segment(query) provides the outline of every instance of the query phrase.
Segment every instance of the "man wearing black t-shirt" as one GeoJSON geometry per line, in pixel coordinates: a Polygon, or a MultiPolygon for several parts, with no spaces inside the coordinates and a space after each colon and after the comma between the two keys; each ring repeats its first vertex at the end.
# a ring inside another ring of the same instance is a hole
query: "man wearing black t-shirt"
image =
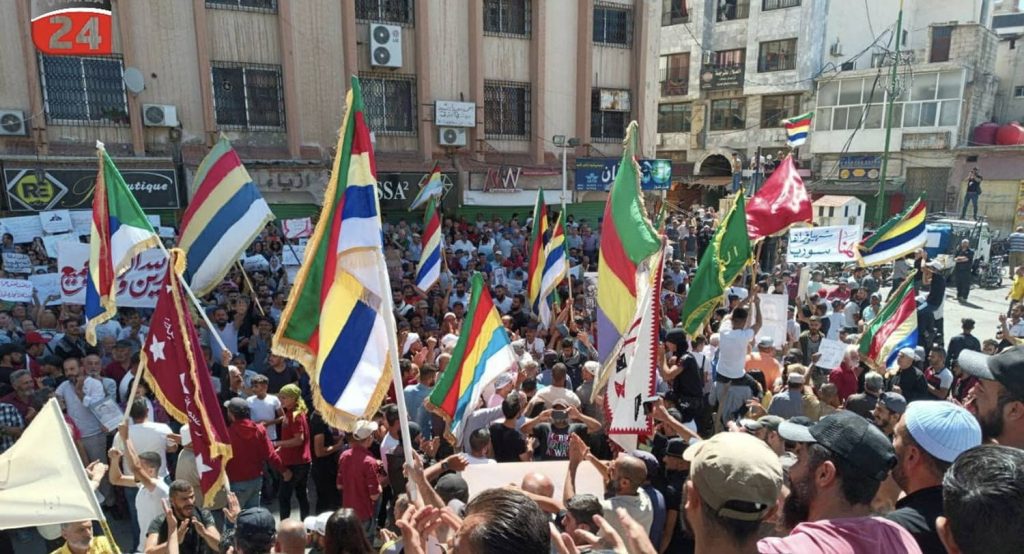
{"type": "Polygon", "coordinates": [[[518,419],[521,415],[527,404],[520,393],[513,391],[503,401],[501,407],[504,420],[500,422],[492,423],[489,428],[494,455],[496,462],[508,462],[531,461],[533,456],[532,439],[528,442],[525,437],[516,427],[518,419]]]}

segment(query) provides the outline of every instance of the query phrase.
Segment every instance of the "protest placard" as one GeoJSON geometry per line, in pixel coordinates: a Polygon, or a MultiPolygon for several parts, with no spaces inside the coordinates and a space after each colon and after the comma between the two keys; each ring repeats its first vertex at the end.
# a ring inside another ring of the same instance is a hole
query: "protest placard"
{"type": "Polygon", "coordinates": [[[159,215],[146,214],[146,217],[149,222],[154,228],[154,229],[158,228],[161,224],[161,219],[159,215]]]}
{"type": "Polygon", "coordinates": [[[77,210],[70,212],[71,220],[74,234],[79,236],[91,234],[92,216],[92,210],[77,210]]]}
{"type": "Polygon", "coordinates": [[[32,302],[33,292],[33,286],[31,282],[27,280],[13,279],[0,279],[0,301],[11,302],[32,302]]]}
{"type": "Polygon", "coordinates": [[[787,263],[798,263],[855,262],[857,258],[857,247],[861,237],[861,230],[859,226],[840,226],[805,228],[792,228],[789,232],[789,239],[787,245],[787,263]]]}
{"type": "MultiPolygon", "coordinates": [[[[504,487],[510,484],[519,485],[527,474],[538,473],[550,477],[556,491],[561,491],[568,472],[568,460],[554,461],[514,462],[491,464],[471,464],[460,474],[467,484],[470,498],[487,489],[504,487]]],[[[580,494],[593,494],[599,498],[603,497],[604,492],[603,477],[592,464],[584,463],[579,466],[575,483],[575,493],[580,494]]]]}
{"type": "Polygon", "coordinates": [[[264,256],[256,254],[258,255],[248,256],[244,257],[243,262],[243,267],[246,272],[265,271],[270,271],[270,263],[264,256]]]}
{"type": "MultiPolygon", "coordinates": [[[[161,249],[148,249],[134,258],[128,270],[117,279],[117,303],[119,307],[153,308],[166,274],[167,260],[161,249]]],[[[85,284],[88,277],[89,245],[80,243],[60,242],[58,246],[58,264],[61,295],[63,302],[73,304],[85,304],[85,284]]]]}
{"type": "Polygon", "coordinates": [[[282,262],[284,266],[297,266],[302,264],[305,254],[305,246],[285,246],[282,251],[282,262]]]}
{"type": "Polygon", "coordinates": [[[762,326],[760,332],[760,336],[770,336],[773,341],[775,348],[781,348],[786,344],[788,296],[784,294],[759,294],[762,317],[762,326]]]}
{"type": "Polygon", "coordinates": [[[815,365],[824,369],[834,369],[840,366],[846,350],[846,345],[840,341],[831,339],[822,339],[818,352],[821,355],[815,365]]]}
{"type": "Polygon", "coordinates": [[[311,236],[313,228],[311,217],[282,220],[282,228],[286,239],[304,238],[311,236]]]}
{"type": "Polygon", "coordinates": [[[7,252],[2,254],[3,269],[8,273],[32,274],[32,264],[28,255],[23,253],[7,252]]]}
{"type": "Polygon", "coordinates": [[[40,212],[39,217],[42,228],[47,234],[55,234],[69,232],[72,228],[72,224],[69,210],[62,209],[60,210],[53,210],[40,212]]]}
{"type": "Polygon", "coordinates": [[[4,233],[10,233],[13,237],[14,243],[18,244],[25,243],[30,243],[35,237],[44,235],[40,219],[37,214],[28,216],[8,217],[0,220],[0,227],[4,233]]]}
{"type": "Polygon", "coordinates": [[[48,258],[57,258],[57,244],[60,242],[66,242],[79,243],[80,241],[78,236],[72,233],[64,233],[66,234],[50,235],[46,235],[42,237],[42,239],[48,258]]]}
{"type": "Polygon", "coordinates": [[[57,273],[43,273],[29,276],[28,280],[32,283],[39,301],[48,306],[59,305],[62,303],[59,274],[57,273]]]}

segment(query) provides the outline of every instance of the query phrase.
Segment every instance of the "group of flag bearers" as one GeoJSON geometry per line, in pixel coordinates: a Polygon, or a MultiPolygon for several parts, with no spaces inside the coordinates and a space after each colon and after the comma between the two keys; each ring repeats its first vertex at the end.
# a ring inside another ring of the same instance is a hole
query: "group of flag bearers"
{"type": "MultiPolygon", "coordinates": [[[[86,303],[87,340],[96,343],[96,326],[116,315],[116,278],[142,249],[162,248],[171,262],[141,354],[140,372],[171,416],[189,428],[207,504],[227,482],[225,467],[232,454],[225,425],[200,346],[189,302],[219,339],[197,298],[215,287],[273,215],[227,140],[222,138],[199,167],[195,194],[182,222],[178,247],[167,251],[103,147],[98,144],[99,172],[96,182],[86,303]]],[[[272,352],[300,362],[310,375],[315,407],[329,423],[346,431],[375,414],[392,383],[401,391],[397,337],[389,277],[385,264],[375,162],[358,78],[353,77],[323,207],[273,340],[272,352]]],[[[594,390],[604,392],[609,437],[624,449],[635,447],[637,436],[651,431],[649,418],[631,407],[654,392],[660,324],[660,287],[665,239],[650,219],[639,188],[640,170],[636,160],[636,121],[628,125],[619,172],[609,192],[602,225],[597,288],[597,346],[602,366],[594,390]]],[[[682,327],[690,337],[700,333],[729,285],[755,261],[753,243],[812,221],[811,202],[790,154],[749,201],[740,193],[719,224],[694,276],[683,307],[682,327]]],[[[427,408],[444,419],[448,440],[458,437],[462,421],[478,407],[486,389],[502,374],[516,370],[516,357],[482,275],[470,279],[471,299],[451,359],[426,401],[427,408]]],[[[52,450],[52,478],[74,489],[70,495],[61,489],[35,490],[24,440],[2,456],[22,478],[0,493],[0,504],[22,498],[16,505],[24,526],[103,518],[68,441],[50,441],[33,446],[52,450]],[[58,510],[46,495],[64,493],[58,510]]],[[[527,295],[530,308],[547,327],[559,302],[557,287],[569,276],[562,210],[553,225],[540,190],[532,219],[527,295]]],[[[860,348],[870,364],[883,365],[917,334],[912,277],[908,277],[863,335],[860,348]]],[[[443,190],[440,168],[435,166],[412,205],[426,207],[416,285],[425,292],[438,281],[443,263],[439,200],[443,190]]],[[[920,200],[861,243],[862,262],[883,263],[921,247],[924,242],[924,208],[920,200]]],[[[37,418],[25,435],[62,428],[58,410],[49,418],[37,418]]],[[[793,119],[792,143],[803,142],[811,113],[793,119]]],[[[401,425],[406,459],[412,459],[409,425],[401,425]]],[[[409,421],[402,394],[396,395],[401,420],[409,421]]]]}

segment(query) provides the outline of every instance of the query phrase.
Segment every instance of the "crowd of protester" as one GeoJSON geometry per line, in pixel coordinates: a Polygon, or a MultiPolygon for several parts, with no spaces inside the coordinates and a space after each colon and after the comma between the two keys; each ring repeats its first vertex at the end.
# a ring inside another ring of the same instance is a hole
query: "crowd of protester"
{"type": "MultiPolygon", "coordinates": [[[[135,400],[128,405],[150,310],[120,309],[118,317],[99,326],[97,347],[86,344],[81,306],[0,305],[0,453],[11,447],[48,399],[56,397],[109,517],[128,519],[134,528],[126,552],[304,552],[588,552],[1024,552],[1024,393],[1024,306],[1015,303],[995,336],[974,336],[975,321],[963,319],[961,333],[946,340],[941,334],[945,283],[941,268],[919,253],[884,268],[845,268],[838,277],[812,270],[804,291],[799,286],[799,267],[782,264],[737,278],[701,334],[689,337],[679,326],[688,285],[716,224],[716,212],[702,209],[668,218],[656,400],[648,404],[654,428],[634,451],[622,452],[609,441],[597,357],[592,288],[582,277],[560,285],[561,304],[548,330],[530,313],[525,288],[530,221],[522,217],[443,220],[445,263],[439,283],[424,293],[412,285],[421,244],[418,224],[387,224],[385,256],[394,295],[403,390],[391,390],[376,416],[343,433],[315,410],[306,369],[271,352],[272,338],[287,301],[289,276],[282,252],[299,244],[269,225],[247,253],[266,257],[270,271],[232,271],[204,302],[226,352],[201,328],[203,353],[223,409],[234,454],[226,469],[230,485],[205,510],[200,483],[202,464],[191,450],[188,430],[172,420],[142,380],[135,400]],[[519,362],[493,384],[493,393],[465,418],[456,444],[445,439],[445,423],[423,405],[451,358],[469,302],[468,280],[473,271],[483,272],[519,362]],[[893,289],[916,267],[919,281],[919,346],[901,349],[891,367],[872,366],[860,356],[857,341],[893,289]],[[535,472],[503,488],[471,492],[461,473],[472,464],[567,460],[563,490],[556,490],[551,476],[535,472]],[[787,294],[790,312],[784,345],[762,334],[761,294],[787,294]],[[117,429],[104,428],[89,407],[108,398],[128,410],[129,422],[117,429]],[[842,341],[847,353],[835,370],[817,366],[823,339],[842,341]],[[588,464],[604,478],[604,496],[576,492],[578,472],[588,464]],[[396,394],[405,399],[415,460],[405,460],[396,394]]],[[[570,265],[578,276],[596,269],[601,223],[567,217],[565,233],[570,265]]],[[[103,552],[106,539],[85,521],[43,534],[58,552],[103,552]]],[[[0,533],[0,552],[14,551],[29,530],[0,533]]],[[[3,251],[38,250],[4,239],[3,251]]]]}

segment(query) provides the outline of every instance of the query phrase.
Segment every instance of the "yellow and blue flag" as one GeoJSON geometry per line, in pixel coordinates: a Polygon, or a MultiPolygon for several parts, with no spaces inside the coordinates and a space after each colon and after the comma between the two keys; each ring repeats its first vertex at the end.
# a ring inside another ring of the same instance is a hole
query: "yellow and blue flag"
{"type": "Polygon", "coordinates": [[[884,224],[874,233],[862,241],[859,247],[861,256],[859,262],[861,266],[870,266],[882,264],[904,256],[924,247],[927,241],[926,222],[926,206],[922,198],[918,198],[914,203],[900,214],[894,217],[884,224]]]}
{"type": "Polygon", "coordinates": [[[274,339],[273,352],[299,361],[310,373],[315,407],[330,424],[350,431],[358,419],[371,417],[385,397],[391,382],[390,368],[398,361],[390,358],[390,338],[385,318],[394,316],[386,308],[386,295],[391,294],[383,253],[383,237],[378,199],[375,162],[358,78],[353,77],[333,168],[325,193],[324,206],[315,230],[307,245],[306,261],[300,269],[274,339]]]}

